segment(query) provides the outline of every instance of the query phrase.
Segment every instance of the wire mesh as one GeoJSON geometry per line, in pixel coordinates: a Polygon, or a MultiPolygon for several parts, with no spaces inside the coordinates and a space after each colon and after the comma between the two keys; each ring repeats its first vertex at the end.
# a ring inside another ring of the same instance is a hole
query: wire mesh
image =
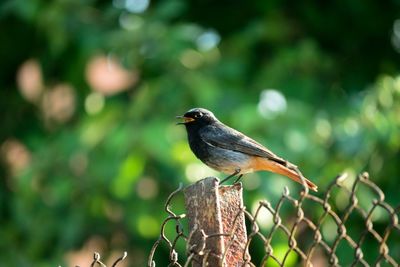
{"type": "MultiPolygon", "coordinates": [[[[269,201],[260,201],[255,212],[251,213],[244,207],[239,211],[245,214],[247,222],[247,241],[243,248],[243,266],[286,266],[290,265],[317,266],[399,266],[400,258],[400,226],[398,220],[400,205],[394,208],[385,201],[385,196],[381,189],[369,179],[368,173],[364,173],[357,176],[353,183],[348,187],[343,186],[345,176],[338,176],[328,187],[324,194],[320,197],[309,193],[305,186],[297,198],[293,197],[286,187],[275,207],[269,201]],[[263,255],[252,258],[252,253],[260,242],[263,247],[263,255]],[[276,239],[286,242],[286,249],[274,249],[276,239]],[[262,221],[266,213],[271,221],[269,227],[264,227],[262,221]],[[284,216],[288,208],[293,209],[289,216],[284,216]],[[344,250],[347,255],[346,260],[340,257],[344,250]],[[355,223],[359,224],[354,232],[352,227],[355,223]],[[342,203],[340,208],[331,203],[342,203]]],[[[182,193],[182,185],[171,194],[165,203],[165,210],[168,215],[161,225],[160,236],[151,249],[148,261],[148,267],[156,267],[156,253],[160,250],[168,249],[168,259],[158,258],[163,267],[167,261],[169,266],[190,266],[198,254],[204,257],[201,266],[206,266],[208,251],[206,247],[206,240],[216,236],[223,236],[230,239],[229,245],[235,242],[234,229],[228,233],[217,233],[207,234],[201,229],[192,229],[190,233],[185,233],[183,225],[187,223],[184,214],[175,214],[171,209],[171,203],[175,196],[182,193]],[[194,231],[200,231],[202,236],[200,244],[190,246],[194,231]],[[174,238],[168,238],[165,231],[166,226],[171,223],[175,226],[175,234],[174,238]],[[186,251],[178,255],[177,241],[185,242],[186,251]]],[[[218,256],[225,258],[225,252],[218,256]]],[[[237,216],[231,220],[236,221],[237,216]]]]}
{"type": "MultiPolygon", "coordinates": [[[[94,251],[93,260],[90,265],[90,267],[100,266],[101,267],[107,267],[106,264],[105,264],[102,262],[100,253],[94,251]]],[[[119,263],[121,263],[127,256],[127,252],[124,252],[123,255],[122,255],[118,258],[112,263],[111,267],[118,267],[119,263]]],[[[76,265],[76,267],[81,267],[77,265],[76,265]]]]}

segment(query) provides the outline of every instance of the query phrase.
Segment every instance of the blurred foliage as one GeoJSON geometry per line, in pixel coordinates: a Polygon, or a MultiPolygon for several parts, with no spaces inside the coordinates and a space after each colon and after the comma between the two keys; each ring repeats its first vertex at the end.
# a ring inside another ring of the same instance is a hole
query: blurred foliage
{"type": "MultiPolygon", "coordinates": [[[[0,196],[0,266],[25,266],[88,265],[94,250],[116,256],[126,249],[131,266],[143,266],[164,215],[162,211],[166,197],[182,182],[187,184],[212,173],[192,155],[187,145],[184,128],[175,126],[174,117],[195,106],[208,107],[224,122],[246,133],[294,163],[323,190],[335,175],[346,169],[352,176],[364,170],[370,172],[372,179],[379,184],[392,204],[400,203],[397,185],[400,159],[400,60],[400,5],[398,1],[304,1],[298,2],[276,1],[165,1],[131,0],[98,1],[88,0],[5,0],[0,5],[1,48],[0,53],[1,112],[0,149],[2,162],[0,196]]],[[[246,175],[244,180],[246,202],[250,207],[256,200],[278,196],[286,184],[296,192],[300,187],[281,177],[265,173],[246,175]]],[[[358,224],[347,226],[356,229],[358,224]]]]}

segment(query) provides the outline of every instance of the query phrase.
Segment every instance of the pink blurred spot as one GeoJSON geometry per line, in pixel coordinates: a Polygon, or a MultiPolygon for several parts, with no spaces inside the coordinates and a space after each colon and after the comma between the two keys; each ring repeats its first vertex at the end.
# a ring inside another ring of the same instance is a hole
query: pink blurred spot
{"type": "Polygon", "coordinates": [[[138,79],[138,75],[136,71],[128,71],[121,66],[114,58],[103,56],[96,56],[90,60],[86,68],[86,78],[88,82],[92,89],[101,93],[105,95],[112,95],[128,89],[128,88],[136,83],[138,79]]]}
{"type": "MultiPolygon", "coordinates": [[[[90,266],[90,265],[93,261],[93,253],[96,252],[100,253],[101,256],[106,249],[107,245],[106,241],[102,237],[98,236],[91,236],[93,237],[89,238],[81,249],[73,251],[66,253],[65,257],[68,264],[67,266],[90,266]]],[[[102,256],[101,259],[102,262],[104,260],[102,256]]]]}
{"type": "Polygon", "coordinates": [[[41,94],[43,90],[43,86],[42,73],[41,68],[37,60],[33,59],[29,59],[21,65],[18,71],[17,76],[17,82],[19,90],[22,96],[27,100],[34,103],[38,101],[41,94]]]}
{"type": "Polygon", "coordinates": [[[46,120],[49,121],[64,122],[71,118],[75,110],[75,98],[74,89],[68,84],[60,84],[45,92],[42,101],[42,111],[46,120]]]}
{"type": "Polygon", "coordinates": [[[8,139],[1,145],[0,149],[1,155],[4,161],[8,167],[12,175],[16,175],[17,174],[28,166],[31,161],[31,153],[24,144],[19,141],[15,139],[8,139]]]}

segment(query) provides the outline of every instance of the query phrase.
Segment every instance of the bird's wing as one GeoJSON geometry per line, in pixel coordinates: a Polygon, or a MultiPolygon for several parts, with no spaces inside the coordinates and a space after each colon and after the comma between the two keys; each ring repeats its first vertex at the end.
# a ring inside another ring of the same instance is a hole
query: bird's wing
{"type": "Polygon", "coordinates": [[[199,132],[200,138],[205,142],[213,146],[231,150],[255,156],[264,157],[274,161],[281,164],[285,164],[286,161],[276,155],[259,143],[236,130],[229,127],[223,124],[217,123],[219,124],[213,124],[203,127],[199,132]]]}

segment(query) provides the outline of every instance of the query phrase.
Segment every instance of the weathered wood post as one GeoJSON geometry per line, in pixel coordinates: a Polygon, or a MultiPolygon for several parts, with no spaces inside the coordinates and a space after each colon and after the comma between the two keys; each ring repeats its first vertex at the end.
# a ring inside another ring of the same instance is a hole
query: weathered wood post
{"type": "Polygon", "coordinates": [[[190,249],[195,252],[192,264],[193,267],[204,266],[242,266],[244,262],[243,257],[244,253],[249,254],[245,250],[247,238],[243,208],[242,187],[241,183],[229,186],[219,186],[219,179],[212,177],[208,177],[184,189],[185,203],[189,224],[190,237],[188,241],[190,249]]]}

